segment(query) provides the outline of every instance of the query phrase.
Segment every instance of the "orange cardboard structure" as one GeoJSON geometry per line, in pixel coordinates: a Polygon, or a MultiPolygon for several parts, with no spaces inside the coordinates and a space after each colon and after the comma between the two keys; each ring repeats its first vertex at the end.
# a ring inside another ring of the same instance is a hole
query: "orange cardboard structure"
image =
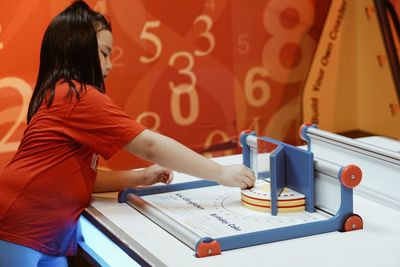
{"type": "Polygon", "coordinates": [[[400,138],[400,86],[398,60],[398,56],[394,48],[398,37],[393,26],[387,17],[388,13],[382,5],[385,1],[375,1],[371,0],[357,1],[333,0],[331,5],[310,71],[305,84],[303,95],[303,121],[318,124],[320,128],[333,132],[347,132],[356,130],[365,132],[369,134],[388,136],[394,138],[400,138]]]}

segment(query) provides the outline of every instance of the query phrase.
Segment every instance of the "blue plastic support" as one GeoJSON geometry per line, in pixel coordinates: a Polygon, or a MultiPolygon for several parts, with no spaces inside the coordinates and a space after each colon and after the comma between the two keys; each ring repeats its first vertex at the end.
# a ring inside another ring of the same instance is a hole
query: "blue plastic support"
{"type": "MultiPolygon", "coordinates": [[[[362,229],[362,219],[357,215],[353,214],[353,189],[345,186],[341,183],[342,168],[338,171],[338,177],[329,176],[338,180],[338,186],[340,186],[340,192],[341,200],[338,210],[330,218],[320,221],[315,221],[302,224],[263,230],[255,232],[218,238],[208,237],[203,237],[196,241],[194,245],[197,255],[200,250],[202,255],[213,255],[218,254],[218,251],[223,251],[262,244],[301,237],[329,232],[346,230],[344,226],[350,217],[358,217],[361,221],[361,227],[359,224],[355,229],[362,229]]],[[[260,138],[255,136],[255,134],[250,132],[243,132],[240,137],[240,141],[243,147],[243,162],[246,166],[250,167],[251,148],[247,145],[247,138],[259,138],[256,145],[271,145],[270,156],[271,190],[271,207],[272,213],[277,212],[277,197],[284,186],[288,187],[305,195],[306,199],[306,212],[315,212],[314,162],[313,155],[310,151],[304,150],[275,140],[264,137],[260,138]]],[[[126,202],[128,194],[133,193],[140,196],[211,186],[217,185],[217,183],[203,180],[198,181],[136,189],[127,189],[121,192],[119,196],[119,202],[126,202]]],[[[305,138],[307,140],[306,131],[303,127],[305,138]]],[[[254,139],[251,144],[254,145],[254,139]]]]}
{"type": "Polygon", "coordinates": [[[269,243],[307,236],[336,231],[342,231],[344,222],[349,216],[353,215],[353,190],[345,187],[341,185],[341,201],[340,206],[336,214],[332,217],[326,220],[291,226],[283,227],[255,232],[234,236],[224,237],[214,239],[220,244],[222,252],[223,251],[268,243],[269,243]]]}
{"type": "Polygon", "coordinates": [[[138,196],[141,196],[155,194],[159,194],[167,192],[184,190],[218,185],[216,182],[207,180],[199,180],[197,181],[187,182],[174,184],[155,186],[144,187],[138,188],[127,188],[119,192],[118,197],[118,202],[122,203],[125,202],[128,194],[132,193],[138,196]]]}
{"type": "Polygon", "coordinates": [[[314,212],[315,208],[315,193],[314,170],[314,159],[312,153],[299,148],[294,146],[285,144],[285,161],[286,183],[286,187],[290,188],[305,195],[306,205],[306,211],[310,212],[314,212]]]}
{"type": "MultiPolygon", "coordinates": [[[[277,215],[278,211],[278,198],[285,186],[305,195],[306,206],[305,209],[309,212],[314,212],[315,208],[314,175],[314,165],[313,154],[310,152],[282,142],[266,137],[259,137],[255,136],[254,131],[250,133],[243,133],[240,138],[240,141],[243,147],[243,162],[246,166],[250,167],[251,150],[247,142],[247,138],[257,138],[257,146],[264,147],[266,151],[270,152],[269,162],[270,168],[270,181],[271,203],[271,215],[277,215]]],[[[258,148],[252,151],[261,151],[258,148]]],[[[261,176],[260,172],[257,176],[261,176]]]]}
{"type": "MultiPolygon", "coordinates": [[[[196,251],[198,248],[199,244],[205,241],[209,242],[214,241],[220,246],[221,252],[224,251],[246,247],[285,240],[324,233],[329,232],[342,230],[344,222],[349,216],[353,215],[353,190],[341,185],[341,201],[340,206],[336,214],[330,218],[326,220],[290,226],[271,229],[238,235],[218,238],[213,239],[212,237],[201,238],[195,243],[196,251]]],[[[164,187],[168,187],[168,190],[161,190],[161,187],[157,187],[156,193],[151,190],[144,189],[130,190],[125,190],[123,195],[121,193],[120,202],[124,202],[123,199],[125,199],[127,194],[134,192],[140,196],[163,192],[175,191],[175,189],[181,190],[194,188],[202,184],[195,180],[194,182],[182,183],[181,186],[162,186],[164,187]]],[[[209,186],[213,185],[204,183],[199,187],[209,186]]],[[[338,179],[340,177],[334,177],[338,179]]]]}

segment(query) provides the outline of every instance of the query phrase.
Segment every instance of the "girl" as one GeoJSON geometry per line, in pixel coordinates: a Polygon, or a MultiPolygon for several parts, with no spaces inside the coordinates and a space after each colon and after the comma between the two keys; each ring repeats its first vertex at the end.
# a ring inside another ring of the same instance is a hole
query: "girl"
{"type": "Polygon", "coordinates": [[[214,180],[223,185],[245,188],[253,186],[255,181],[253,173],[243,165],[222,166],[196,153],[172,139],[146,129],[118,108],[105,93],[104,81],[111,69],[110,55],[113,41],[110,24],[104,16],[92,10],[82,1],[76,1],[52,20],[45,33],[42,44],[38,77],[27,115],[28,124],[17,152],[0,177],[0,266],[67,266],[66,255],[73,255],[76,251],[76,235],[77,221],[81,213],[90,203],[92,191],[114,191],[139,185],[150,185],[158,182],[171,183],[173,176],[171,169],[206,179],[214,180]],[[107,159],[122,148],[146,160],[158,164],[139,171],[105,172],[97,170],[98,154],[107,159]]]}

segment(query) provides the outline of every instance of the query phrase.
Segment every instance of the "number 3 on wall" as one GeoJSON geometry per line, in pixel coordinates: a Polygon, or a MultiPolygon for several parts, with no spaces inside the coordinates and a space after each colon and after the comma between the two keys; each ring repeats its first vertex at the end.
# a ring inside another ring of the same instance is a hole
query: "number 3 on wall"
{"type": "Polygon", "coordinates": [[[215,46],[215,39],[214,35],[210,32],[213,23],[211,18],[209,16],[205,15],[200,15],[194,20],[193,24],[196,25],[198,22],[202,21],[205,23],[206,27],[205,31],[199,35],[207,40],[208,40],[209,45],[208,49],[204,51],[198,50],[194,50],[194,55],[198,57],[202,57],[207,55],[212,52],[215,46]]]}
{"type": "Polygon", "coordinates": [[[194,60],[193,56],[189,52],[183,51],[178,51],[172,55],[169,61],[169,65],[173,67],[178,57],[179,58],[183,58],[187,60],[187,65],[184,69],[179,69],[178,73],[183,75],[189,77],[190,82],[189,84],[185,83],[184,84],[176,85],[172,82],[169,82],[169,86],[172,91],[171,102],[171,113],[173,118],[176,123],[180,125],[185,126],[189,125],[195,122],[198,117],[199,113],[199,98],[195,87],[197,78],[194,72],[193,73],[194,60]],[[188,94],[189,98],[190,106],[189,114],[185,117],[184,117],[181,111],[181,98],[182,94],[188,94]]]}

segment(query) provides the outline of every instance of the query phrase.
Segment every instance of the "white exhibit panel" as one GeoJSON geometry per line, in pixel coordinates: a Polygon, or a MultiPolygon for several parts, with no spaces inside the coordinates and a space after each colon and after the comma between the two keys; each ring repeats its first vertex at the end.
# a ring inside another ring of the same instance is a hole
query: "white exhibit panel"
{"type": "Polygon", "coordinates": [[[400,210],[400,195],[399,191],[400,185],[400,153],[396,152],[400,146],[400,141],[384,138],[379,138],[361,139],[362,141],[341,136],[310,127],[307,131],[311,140],[309,143],[309,149],[314,153],[314,157],[322,157],[326,160],[334,162],[342,165],[355,164],[361,168],[363,176],[361,183],[355,190],[358,193],[375,200],[400,210]],[[391,145],[384,145],[386,141],[391,145]]]}

